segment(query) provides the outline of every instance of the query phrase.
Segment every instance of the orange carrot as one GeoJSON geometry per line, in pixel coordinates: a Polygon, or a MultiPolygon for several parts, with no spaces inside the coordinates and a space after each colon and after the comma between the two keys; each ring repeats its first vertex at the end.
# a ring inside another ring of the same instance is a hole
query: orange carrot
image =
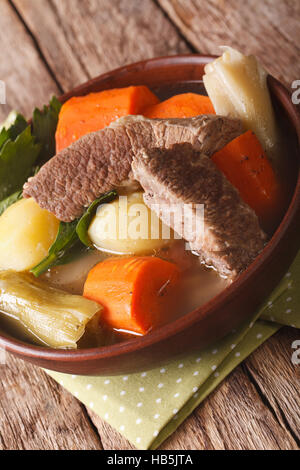
{"type": "Polygon", "coordinates": [[[143,113],[145,117],[152,118],[186,118],[204,114],[216,114],[211,100],[207,96],[191,93],[182,94],[176,95],[167,100],[149,107],[143,113]]]}
{"type": "Polygon", "coordinates": [[[243,134],[232,141],[219,151],[212,156],[214,162],[227,178],[239,191],[242,198],[256,213],[261,220],[261,224],[267,229],[274,223],[274,221],[282,209],[283,198],[281,186],[275,173],[258,139],[252,131],[248,131],[243,134]]]}
{"type": "Polygon", "coordinates": [[[56,148],[58,152],[87,133],[99,130],[105,127],[115,120],[123,116],[131,114],[142,114],[145,108],[155,104],[159,103],[158,98],[145,86],[132,86],[125,88],[113,89],[91,94],[84,96],[74,97],[67,101],[62,107],[59,117],[58,125],[56,133],[56,148]]]}
{"type": "Polygon", "coordinates": [[[104,308],[101,318],[106,324],[114,328],[130,331],[141,334],[145,334],[150,330],[165,323],[178,313],[178,300],[180,273],[179,268],[174,264],[156,257],[131,257],[127,258],[110,258],[96,265],[89,273],[84,288],[84,296],[100,303],[104,308]]]}

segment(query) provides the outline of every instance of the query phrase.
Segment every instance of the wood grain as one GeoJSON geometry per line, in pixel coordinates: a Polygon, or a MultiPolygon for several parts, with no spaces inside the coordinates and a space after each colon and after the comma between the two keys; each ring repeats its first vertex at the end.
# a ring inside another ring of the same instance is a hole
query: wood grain
{"type": "MultiPolygon", "coordinates": [[[[297,368],[291,364],[291,344],[299,336],[298,331],[286,328],[265,343],[228,377],[161,446],[159,450],[210,450],[214,449],[221,450],[225,449],[258,450],[299,449],[299,441],[297,436],[299,432],[299,381],[297,375],[297,368]],[[249,373],[248,368],[254,376],[261,375],[260,387],[256,386],[257,377],[254,382],[249,380],[249,373]],[[253,364],[258,364],[256,373],[253,364]],[[264,363],[263,371],[260,367],[264,363]],[[273,360],[276,353],[276,361],[273,360]]],[[[129,442],[116,431],[98,417],[95,413],[87,411],[99,432],[104,449],[126,450],[132,448],[129,442]]]]}
{"type": "Polygon", "coordinates": [[[237,48],[244,53],[257,55],[266,68],[273,74],[288,85],[294,80],[300,78],[300,64],[299,60],[300,48],[300,30],[299,26],[300,14],[300,2],[296,0],[266,0],[262,1],[248,0],[239,1],[235,0],[157,0],[172,21],[177,25],[181,32],[198,52],[216,54],[220,54],[219,45],[229,45],[237,48]]]}
{"type": "Polygon", "coordinates": [[[250,379],[255,382],[256,387],[265,403],[271,408],[281,426],[288,428],[300,447],[300,397],[299,393],[300,385],[300,372],[299,365],[292,365],[291,358],[293,350],[291,346],[294,341],[300,338],[299,330],[290,328],[286,328],[279,332],[268,341],[254,354],[245,361],[244,366],[250,374],[250,379]]]}
{"type": "Polygon", "coordinates": [[[53,0],[40,0],[38,9],[35,0],[13,0],[16,7],[28,25],[31,31],[38,39],[38,44],[62,87],[66,91],[83,82],[104,72],[128,63],[152,57],[189,52],[188,48],[178,35],[175,29],[152,0],[141,0],[137,1],[119,0],[71,0],[71,12],[69,1],[53,0]]]}
{"type": "Polygon", "coordinates": [[[5,365],[0,366],[1,379],[0,384],[0,450],[10,449],[35,450],[83,449],[98,450],[102,449],[100,438],[93,428],[84,409],[76,399],[57,384],[39,369],[7,355],[7,361],[5,365]]]}
{"type": "Polygon", "coordinates": [[[47,102],[52,93],[58,93],[57,86],[49,74],[35,47],[31,38],[27,33],[26,30],[14,11],[6,0],[0,0],[0,38],[1,48],[0,77],[6,84],[7,105],[0,105],[0,122],[5,118],[11,109],[16,109],[28,116],[30,115],[34,106],[40,106],[47,102]]]}
{"type": "MultiPolygon", "coordinates": [[[[288,81],[299,77],[299,2],[279,0],[275,2],[250,0],[239,2],[232,0],[199,1],[185,0],[109,0],[19,0],[11,0],[17,12],[10,5],[9,0],[0,0],[0,36],[2,47],[2,59],[0,63],[0,78],[6,81],[8,89],[8,105],[0,107],[0,118],[4,116],[9,108],[16,108],[28,114],[35,105],[46,102],[50,94],[60,89],[67,90],[93,76],[126,63],[153,56],[189,52],[190,48],[157,5],[159,3],[196,51],[217,53],[217,44],[228,42],[246,52],[258,54],[272,73],[288,81]]],[[[299,387],[297,371],[290,363],[290,346],[293,339],[299,338],[299,333],[290,329],[279,333],[266,343],[229,377],[183,424],[163,445],[163,449],[253,449],[270,448],[293,449],[299,447],[299,387]]],[[[0,366],[0,449],[132,449],[131,445],[119,434],[92,412],[87,412],[79,402],[38,369],[9,356],[7,366],[0,366]]]]}

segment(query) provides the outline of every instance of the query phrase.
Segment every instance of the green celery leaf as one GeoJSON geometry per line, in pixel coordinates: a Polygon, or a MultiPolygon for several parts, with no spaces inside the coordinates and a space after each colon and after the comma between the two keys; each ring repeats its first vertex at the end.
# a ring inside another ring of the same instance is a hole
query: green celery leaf
{"type": "Polygon", "coordinates": [[[20,114],[18,114],[14,113],[15,118],[14,120],[9,127],[7,127],[3,126],[0,133],[0,150],[6,142],[10,139],[10,140],[15,141],[19,134],[20,134],[27,128],[28,124],[25,118],[20,114]]]}
{"type": "Polygon", "coordinates": [[[78,240],[76,232],[76,228],[78,221],[76,220],[70,223],[60,222],[58,233],[56,239],[52,245],[49,250],[48,256],[41,261],[38,265],[31,269],[31,272],[37,277],[47,270],[51,267],[59,264],[59,262],[74,245],[78,240]]]}
{"type": "Polygon", "coordinates": [[[22,199],[22,191],[17,191],[0,202],[0,215],[11,205],[18,201],[18,200],[22,199]]]}
{"type": "Polygon", "coordinates": [[[37,140],[42,146],[40,158],[40,164],[44,163],[54,156],[56,152],[55,136],[58,120],[59,113],[61,109],[61,104],[56,97],[52,97],[52,98],[48,106],[44,106],[43,110],[35,109],[33,115],[32,124],[33,134],[37,139],[37,140]]]}
{"type": "Polygon", "coordinates": [[[31,173],[34,164],[40,152],[41,146],[35,142],[35,138],[32,136],[30,126],[27,126],[16,139],[14,142],[10,139],[5,142],[0,152],[0,200],[2,200],[21,188],[31,173]]]}
{"type": "Polygon", "coordinates": [[[117,191],[110,191],[94,201],[89,207],[80,219],[77,225],[76,230],[78,236],[80,240],[84,245],[88,247],[92,247],[92,243],[88,235],[88,229],[92,219],[95,214],[97,209],[99,205],[110,202],[118,196],[117,191]]]}

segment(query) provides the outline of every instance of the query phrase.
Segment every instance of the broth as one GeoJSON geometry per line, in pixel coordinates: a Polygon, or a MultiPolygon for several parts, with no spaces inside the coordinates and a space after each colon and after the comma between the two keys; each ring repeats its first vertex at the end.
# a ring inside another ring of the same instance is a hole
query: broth
{"type": "MultiPolygon", "coordinates": [[[[199,262],[199,258],[191,252],[185,249],[185,240],[177,240],[152,255],[177,264],[181,270],[183,279],[182,302],[184,306],[173,319],[185,314],[202,305],[213,298],[229,285],[230,281],[222,278],[212,269],[207,268],[199,262]]],[[[92,250],[79,258],[66,265],[54,267],[40,277],[51,286],[66,291],[72,294],[82,295],[85,281],[91,268],[113,254],[92,250]]],[[[85,333],[78,344],[78,348],[86,348],[102,346],[132,339],[137,336],[135,332],[114,330],[99,321],[98,329],[90,321],[85,333]]],[[[40,340],[17,319],[4,313],[0,317],[0,328],[21,340],[44,346],[44,343],[40,340]]]]}

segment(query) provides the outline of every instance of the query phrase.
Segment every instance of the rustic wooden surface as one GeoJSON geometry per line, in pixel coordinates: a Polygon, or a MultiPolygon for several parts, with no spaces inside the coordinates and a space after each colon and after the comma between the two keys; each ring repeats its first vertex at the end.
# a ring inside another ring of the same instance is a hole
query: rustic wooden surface
{"type": "MultiPolygon", "coordinates": [[[[245,1],[225,0],[0,0],[0,36],[1,46],[0,79],[6,81],[8,104],[0,106],[0,120],[14,107],[30,116],[34,106],[46,102],[51,94],[66,91],[89,78],[115,67],[148,57],[188,52],[219,53],[218,44],[228,44],[238,47],[245,52],[257,54],[270,71],[287,83],[300,78],[299,47],[300,4],[298,0],[249,0],[245,1]]],[[[299,367],[291,364],[292,342],[299,337],[299,330],[284,328],[256,351],[224,381],[163,445],[160,449],[300,449],[299,367]]],[[[0,365],[0,449],[132,449],[130,445],[123,437],[86,408],[41,371],[9,356],[6,365],[0,365]]]]}

